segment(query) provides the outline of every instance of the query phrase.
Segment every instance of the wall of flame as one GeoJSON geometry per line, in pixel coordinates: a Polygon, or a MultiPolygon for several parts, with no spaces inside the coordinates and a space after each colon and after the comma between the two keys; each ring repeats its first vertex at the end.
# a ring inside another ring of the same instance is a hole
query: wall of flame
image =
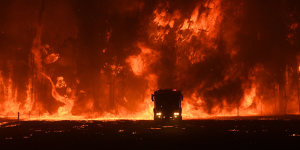
{"type": "Polygon", "coordinates": [[[231,1],[219,0],[194,0],[190,1],[178,0],[173,1],[123,0],[104,1],[90,0],[85,1],[75,0],[43,0],[21,1],[0,1],[0,117],[16,117],[19,111],[22,119],[151,119],[153,115],[153,105],[150,98],[151,93],[160,88],[175,88],[181,90],[184,96],[183,107],[183,119],[190,119],[204,118],[218,116],[231,116],[300,114],[299,88],[300,62],[300,3],[296,0],[235,0],[231,1]]]}

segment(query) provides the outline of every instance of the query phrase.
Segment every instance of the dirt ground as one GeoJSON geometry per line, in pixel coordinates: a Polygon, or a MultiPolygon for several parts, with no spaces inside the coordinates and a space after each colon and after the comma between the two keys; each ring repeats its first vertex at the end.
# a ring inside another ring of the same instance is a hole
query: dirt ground
{"type": "Polygon", "coordinates": [[[245,120],[184,120],[181,122],[155,122],[151,120],[140,120],[136,121],[132,120],[104,121],[22,121],[0,120],[0,147],[4,149],[23,149],[27,148],[36,149],[72,149],[76,148],[85,149],[155,149],[224,149],[300,149],[300,120],[292,120],[288,119],[284,120],[259,120],[247,119],[245,120]]]}

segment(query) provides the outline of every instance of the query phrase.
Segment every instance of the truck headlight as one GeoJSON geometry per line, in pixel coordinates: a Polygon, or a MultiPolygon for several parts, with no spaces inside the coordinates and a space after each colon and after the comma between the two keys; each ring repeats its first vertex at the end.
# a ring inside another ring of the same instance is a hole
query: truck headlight
{"type": "Polygon", "coordinates": [[[179,116],[179,112],[174,112],[174,116],[179,116]]]}
{"type": "Polygon", "coordinates": [[[161,112],[157,112],[156,114],[157,116],[161,116],[161,112]]]}

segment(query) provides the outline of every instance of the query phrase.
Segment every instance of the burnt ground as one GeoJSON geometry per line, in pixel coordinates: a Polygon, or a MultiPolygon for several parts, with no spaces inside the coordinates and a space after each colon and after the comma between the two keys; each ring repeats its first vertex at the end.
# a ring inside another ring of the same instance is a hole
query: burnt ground
{"type": "Polygon", "coordinates": [[[149,120],[142,120],[136,121],[130,120],[108,121],[26,121],[0,120],[0,149],[55,149],[79,149],[110,149],[114,148],[123,149],[205,149],[214,149],[218,148],[229,149],[300,149],[300,120],[281,119],[279,120],[261,120],[245,119],[233,120],[229,119],[227,120],[185,120],[179,123],[169,122],[156,122],[149,120]]]}

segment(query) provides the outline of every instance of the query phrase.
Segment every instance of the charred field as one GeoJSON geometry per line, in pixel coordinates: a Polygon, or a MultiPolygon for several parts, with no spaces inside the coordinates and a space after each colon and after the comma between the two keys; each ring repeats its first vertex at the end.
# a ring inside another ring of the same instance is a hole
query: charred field
{"type": "Polygon", "coordinates": [[[299,116],[295,116],[273,117],[233,117],[219,118],[208,120],[184,120],[180,122],[155,122],[151,120],[126,120],[104,121],[95,120],[81,121],[72,121],[68,120],[62,121],[18,121],[2,119],[0,129],[0,145],[2,148],[9,149],[29,148],[34,149],[61,149],[82,148],[84,149],[91,148],[111,149],[113,148],[122,149],[198,149],[209,148],[214,149],[218,148],[243,149],[268,149],[275,148],[294,149],[299,147],[300,133],[300,121],[299,116]]]}

